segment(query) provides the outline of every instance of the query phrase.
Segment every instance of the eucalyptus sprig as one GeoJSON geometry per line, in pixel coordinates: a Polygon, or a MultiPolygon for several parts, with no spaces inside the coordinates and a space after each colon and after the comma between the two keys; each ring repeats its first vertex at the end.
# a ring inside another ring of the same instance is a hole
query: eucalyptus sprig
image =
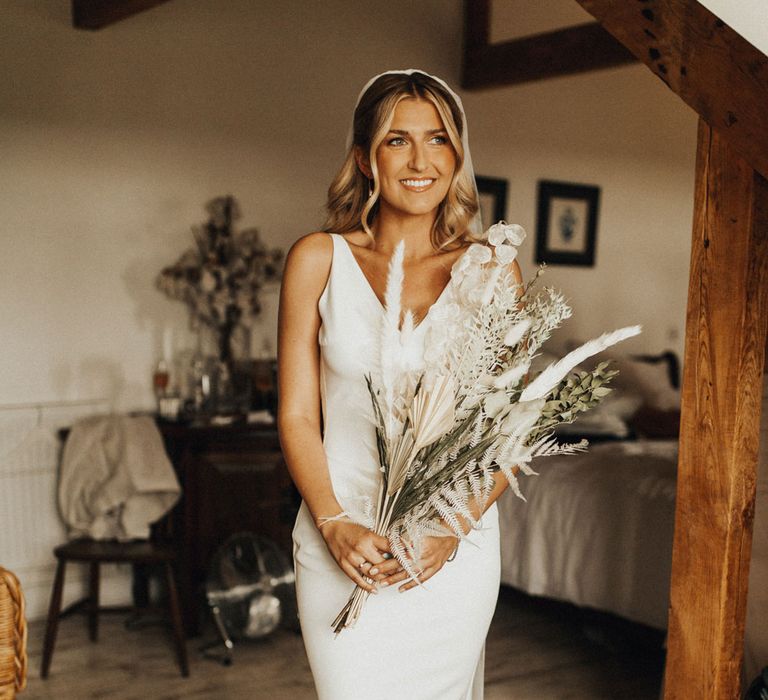
{"type": "Polygon", "coordinates": [[[613,389],[607,386],[611,379],[619,373],[617,369],[608,369],[612,362],[608,360],[599,363],[592,371],[575,372],[566,377],[548,396],[541,412],[541,420],[531,434],[529,440],[534,441],[543,434],[561,424],[573,422],[579,414],[596,407],[613,389]]]}

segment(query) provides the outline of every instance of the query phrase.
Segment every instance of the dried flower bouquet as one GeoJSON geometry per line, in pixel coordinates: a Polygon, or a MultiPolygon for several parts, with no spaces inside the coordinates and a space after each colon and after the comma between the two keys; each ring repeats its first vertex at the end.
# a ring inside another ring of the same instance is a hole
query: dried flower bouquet
{"type": "MultiPolygon", "coordinates": [[[[487,230],[488,245],[472,244],[453,267],[447,303],[432,310],[432,322],[425,335],[423,365],[411,367],[407,354],[399,351],[414,329],[412,313],[407,310],[400,330],[404,243],[397,245],[390,262],[378,351],[371,373],[365,377],[371,398],[381,476],[379,493],[373,523],[348,510],[336,517],[347,517],[369,525],[378,534],[388,537],[394,555],[411,578],[418,583],[421,544],[424,536],[456,535],[460,541],[466,537],[462,521],[477,529],[494,485],[494,474],[501,470],[517,496],[525,500],[513,468],[517,466],[526,476],[539,474],[529,466],[534,458],[586,450],[588,441],[561,445],[554,436],[552,428],[593,407],[612,390],[606,385],[617,372],[601,362],[592,371],[572,372],[576,365],[613,344],[641,332],[637,325],[607,333],[580,346],[527,382],[532,360],[554,329],[572,314],[562,295],[550,288],[533,294],[543,266],[525,288],[518,284],[509,268],[526,233],[519,225],[500,222],[487,230]]],[[[336,633],[356,623],[369,593],[358,586],[331,626],[336,633]]]]}

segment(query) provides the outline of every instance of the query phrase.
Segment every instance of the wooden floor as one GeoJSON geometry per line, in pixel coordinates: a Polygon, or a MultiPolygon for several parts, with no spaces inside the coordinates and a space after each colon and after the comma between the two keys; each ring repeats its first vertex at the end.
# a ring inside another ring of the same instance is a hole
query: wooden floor
{"type": "MultiPolygon", "coordinates": [[[[94,645],[88,642],[84,618],[76,616],[62,620],[49,678],[44,682],[39,676],[43,623],[31,623],[29,641],[30,669],[27,690],[18,695],[19,700],[83,700],[101,698],[112,700],[232,699],[309,700],[316,697],[300,636],[290,631],[279,631],[266,640],[236,646],[234,664],[228,668],[200,656],[201,637],[189,641],[191,676],[185,679],[179,675],[168,634],[157,624],[126,630],[123,616],[103,616],[100,641],[94,645]]],[[[488,639],[486,661],[486,700],[539,700],[551,698],[578,700],[658,700],[664,663],[663,633],[634,625],[608,615],[580,610],[572,606],[529,596],[503,587],[488,639]]]]}

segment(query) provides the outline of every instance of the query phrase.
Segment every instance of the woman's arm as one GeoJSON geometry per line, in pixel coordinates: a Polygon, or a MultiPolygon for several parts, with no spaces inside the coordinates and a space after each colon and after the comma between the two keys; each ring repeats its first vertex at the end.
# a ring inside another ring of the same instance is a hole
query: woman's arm
{"type": "Polygon", "coordinates": [[[282,450],[291,476],[317,524],[318,516],[335,514],[342,511],[333,493],[321,437],[321,423],[318,334],[321,323],[317,304],[327,280],[332,252],[330,239],[326,234],[314,233],[301,238],[293,244],[287,255],[280,292],[278,319],[278,428],[282,450]]]}
{"type": "MultiPolygon", "coordinates": [[[[333,245],[329,234],[318,232],[305,235],[293,244],[286,258],[280,293],[278,320],[278,430],[282,451],[288,470],[317,526],[320,518],[338,515],[342,510],[334,494],[321,434],[320,357],[318,334],[321,322],[318,303],[330,273],[333,245]]],[[[366,560],[375,564],[384,561],[379,551],[389,551],[388,541],[360,525],[341,521],[325,523],[320,530],[330,551],[343,571],[356,583],[368,589],[374,589],[360,575],[359,562],[366,560]]]]}

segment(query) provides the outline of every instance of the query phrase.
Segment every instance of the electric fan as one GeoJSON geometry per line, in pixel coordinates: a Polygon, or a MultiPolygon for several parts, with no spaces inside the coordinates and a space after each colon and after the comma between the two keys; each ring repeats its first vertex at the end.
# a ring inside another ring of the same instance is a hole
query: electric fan
{"type": "Polygon", "coordinates": [[[226,665],[231,665],[234,641],[262,638],[270,634],[281,624],[297,630],[298,625],[295,596],[295,577],[290,560],[276,543],[268,538],[251,532],[242,532],[230,536],[215,552],[210,564],[206,586],[206,599],[225,650],[223,659],[207,653],[211,647],[219,644],[218,639],[202,649],[203,653],[211,658],[216,658],[226,665]]]}

